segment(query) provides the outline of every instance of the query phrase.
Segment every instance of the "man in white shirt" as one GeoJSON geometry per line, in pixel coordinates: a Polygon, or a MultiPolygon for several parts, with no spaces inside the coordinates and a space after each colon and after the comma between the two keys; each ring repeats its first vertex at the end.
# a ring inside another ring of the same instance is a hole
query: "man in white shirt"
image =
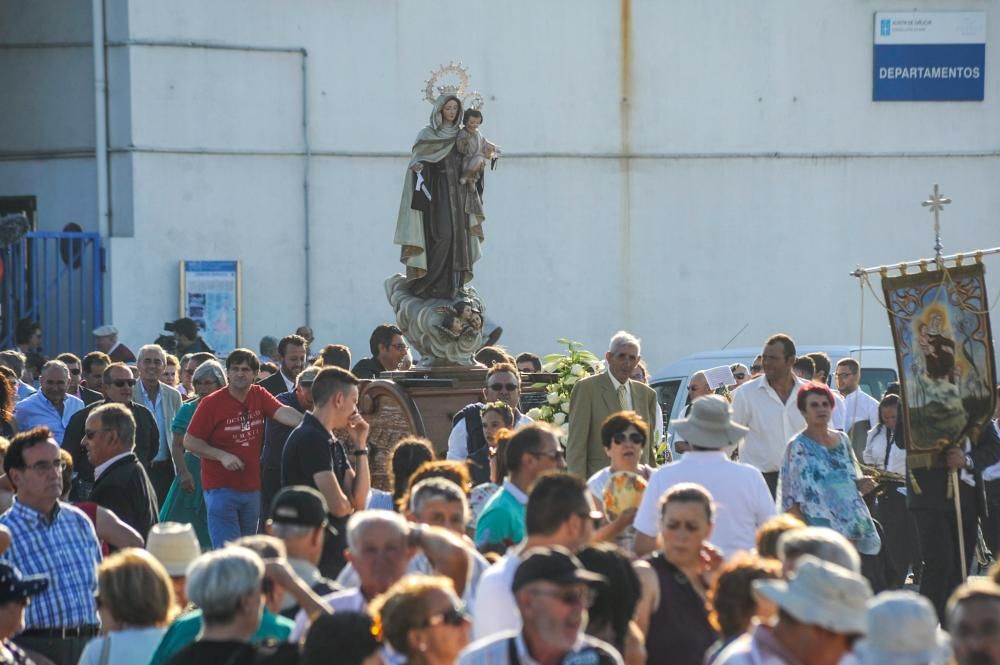
{"type": "Polygon", "coordinates": [[[776,495],[778,476],[786,446],[793,437],[805,428],[805,422],[797,406],[797,391],[808,383],[794,375],[793,370],[796,354],[794,341],[786,334],[776,334],[766,340],[762,354],[763,374],[744,384],[733,394],[733,422],[748,427],[749,431],[739,447],[740,460],[758,469],[763,475],[772,496],[776,495]]]}
{"type": "Polygon", "coordinates": [[[738,551],[754,548],[757,527],[775,514],[775,503],[759,470],[746,464],[732,462],[727,454],[746,434],[748,428],[730,423],[731,409],[725,398],[717,395],[708,395],[693,401],[690,417],[675,422],[675,430],[693,447],[680,460],[660,468],[651,476],[634,522],[636,529],[636,554],[641,556],[654,550],[660,527],[660,500],[669,489],[678,483],[691,482],[704,486],[712,495],[716,509],[711,541],[728,558],[738,551]]]}
{"type": "Polygon", "coordinates": [[[560,546],[574,552],[588,545],[593,533],[593,525],[590,518],[591,508],[585,483],[577,477],[567,473],[551,473],[542,476],[531,491],[526,510],[526,539],[520,547],[510,549],[505,556],[487,569],[481,576],[473,610],[473,639],[481,639],[503,631],[521,629],[521,619],[512,589],[512,583],[523,553],[535,547],[560,546]]]}
{"type": "MultiPolygon", "coordinates": [[[[478,402],[465,406],[454,418],[452,431],[449,436],[448,443],[447,459],[465,462],[470,455],[486,445],[480,411],[485,404],[478,402]]],[[[515,366],[505,363],[498,363],[491,366],[486,376],[486,384],[483,390],[483,396],[486,403],[501,401],[507,404],[514,412],[514,429],[532,423],[532,419],[519,412],[520,390],[520,374],[515,366]]]]}
{"type": "Polygon", "coordinates": [[[844,358],[837,363],[835,374],[838,389],[844,398],[844,430],[851,438],[856,454],[860,458],[864,448],[867,432],[879,424],[879,402],[860,389],[860,364],[854,358],[844,358]]]}

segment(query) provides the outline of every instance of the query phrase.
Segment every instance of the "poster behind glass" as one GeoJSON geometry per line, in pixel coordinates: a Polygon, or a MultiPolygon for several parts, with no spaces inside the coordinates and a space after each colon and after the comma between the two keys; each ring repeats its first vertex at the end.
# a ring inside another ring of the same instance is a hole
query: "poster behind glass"
{"type": "Polygon", "coordinates": [[[220,357],[226,355],[241,344],[241,277],[239,260],[208,260],[204,261],[181,261],[180,316],[191,318],[199,324],[202,336],[220,357]]]}

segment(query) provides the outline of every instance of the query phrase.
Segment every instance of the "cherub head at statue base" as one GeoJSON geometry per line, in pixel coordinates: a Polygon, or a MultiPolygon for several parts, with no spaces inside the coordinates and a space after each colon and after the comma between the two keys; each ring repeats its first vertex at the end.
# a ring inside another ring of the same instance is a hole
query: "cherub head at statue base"
{"type": "Polygon", "coordinates": [[[387,279],[385,285],[387,297],[394,310],[397,324],[410,344],[420,355],[419,367],[454,366],[477,366],[473,356],[483,344],[483,327],[485,307],[474,288],[468,285],[463,288],[460,301],[436,298],[426,299],[415,295],[409,290],[404,275],[396,274],[387,279]]]}

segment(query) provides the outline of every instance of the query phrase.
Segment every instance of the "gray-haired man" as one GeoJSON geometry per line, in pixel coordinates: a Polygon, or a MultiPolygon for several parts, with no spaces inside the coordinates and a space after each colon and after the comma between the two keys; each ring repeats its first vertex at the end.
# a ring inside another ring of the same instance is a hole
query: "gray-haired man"
{"type": "MultiPolygon", "coordinates": [[[[612,336],[606,356],[607,371],[581,380],[575,385],[571,393],[566,453],[567,465],[570,472],[586,479],[607,465],[607,457],[600,437],[601,425],[608,416],[619,411],[635,411],[647,424],[654,425],[656,421],[656,394],[653,389],[629,378],[640,360],[640,340],[629,333],[621,331],[612,336]]],[[[641,463],[655,466],[655,455],[652,450],[652,436],[642,451],[641,463]]]]}
{"type": "MultiPolygon", "coordinates": [[[[410,559],[421,551],[426,555],[436,573],[450,578],[459,594],[465,591],[468,562],[467,553],[468,547],[461,538],[443,528],[409,523],[401,515],[387,511],[373,510],[356,512],[347,523],[348,558],[357,572],[358,586],[322,597],[322,601],[327,608],[336,611],[365,612],[369,602],[376,596],[384,592],[407,573],[410,559]]],[[[308,629],[308,619],[305,612],[299,611],[290,641],[298,641],[308,629]]]]}
{"type": "Polygon", "coordinates": [[[159,437],[158,447],[150,466],[150,477],[160,503],[164,501],[175,474],[171,453],[171,443],[170,428],[174,417],[182,402],[180,392],[161,381],[162,373],[166,363],[166,351],[157,344],[148,344],[139,349],[137,364],[140,377],[133,390],[133,399],[147,408],[153,415],[156,421],[159,437]]]}
{"type": "Polygon", "coordinates": [[[121,404],[108,403],[95,407],[86,420],[83,444],[89,461],[93,465],[95,479],[90,499],[99,505],[111,511],[132,527],[145,539],[152,525],[158,522],[158,505],[150,480],[134,452],[135,446],[136,421],[127,407],[121,404]]]}

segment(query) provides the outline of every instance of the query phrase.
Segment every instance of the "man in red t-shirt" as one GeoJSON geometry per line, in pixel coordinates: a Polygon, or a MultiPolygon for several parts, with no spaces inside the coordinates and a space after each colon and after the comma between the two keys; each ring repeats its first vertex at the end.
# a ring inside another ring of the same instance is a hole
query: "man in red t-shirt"
{"type": "Polygon", "coordinates": [[[201,399],[184,438],[184,447],[203,459],[201,469],[210,537],[214,548],[220,548],[227,542],[256,533],[260,509],[260,458],[263,440],[265,418],[271,418],[289,427],[297,427],[303,415],[293,408],[282,404],[263,388],[252,382],[260,367],[256,354],[247,349],[236,349],[227,356],[226,366],[229,385],[201,399]]]}

